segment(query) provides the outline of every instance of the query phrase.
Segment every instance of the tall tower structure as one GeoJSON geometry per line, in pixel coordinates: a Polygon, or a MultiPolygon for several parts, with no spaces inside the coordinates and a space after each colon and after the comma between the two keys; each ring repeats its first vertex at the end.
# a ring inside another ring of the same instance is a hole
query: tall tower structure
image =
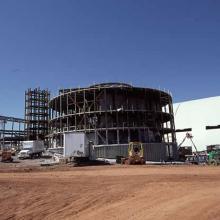
{"type": "Polygon", "coordinates": [[[37,88],[33,90],[32,89],[28,89],[25,93],[25,121],[26,119],[25,129],[27,136],[27,140],[44,140],[46,136],[48,133],[49,111],[49,106],[50,94],[48,90],[42,90],[39,88],[37,88]]]}

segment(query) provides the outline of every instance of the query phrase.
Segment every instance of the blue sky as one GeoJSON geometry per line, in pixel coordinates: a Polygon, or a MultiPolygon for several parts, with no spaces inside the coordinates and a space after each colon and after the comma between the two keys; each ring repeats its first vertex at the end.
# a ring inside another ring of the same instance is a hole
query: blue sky
{"type": "Polygon", "coordinates": [[[59,88],[70,87],[87,86],[95,82],[113,82],[117,81],[131,83],[138,86],[166,89],[171,91],[175,102],[192,99],[220,95],[220,1],[214,0],[101,0],[0,0],[0,114],[23,117],[24,111],[24,89],[37,87],[48,88],[54,94],[59,88]]]}

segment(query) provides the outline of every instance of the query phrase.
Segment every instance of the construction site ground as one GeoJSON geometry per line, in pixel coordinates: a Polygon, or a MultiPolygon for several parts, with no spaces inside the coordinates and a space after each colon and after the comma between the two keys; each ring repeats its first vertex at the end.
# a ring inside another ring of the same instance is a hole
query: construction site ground
{"type": "Polygon", "coordinates": [[[131,166],[121,165],[74,167],[66,165],[49,167],[42,167],[33,164],[28,166],[26,161],[26,165],[13,163],[9,164],[0,163],[0,219],[90,219],[102,220],[105,219],[137,219],[150,220],[155,219],[172,220],[177,219],[192,220],[220,219],[220,167],[188,165],[183,165],[175,166],[171,165],[163,166],[153,166],[143,165],[131,166]]]}

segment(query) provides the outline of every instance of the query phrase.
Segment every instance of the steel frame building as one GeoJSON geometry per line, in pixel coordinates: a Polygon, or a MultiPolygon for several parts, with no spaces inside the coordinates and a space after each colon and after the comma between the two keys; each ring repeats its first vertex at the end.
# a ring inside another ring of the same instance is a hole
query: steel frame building
{"type": "Polygon", "coordinates": [[[20,141],[22,141],[24,140],[26,135],[24,129],[25,124],[25,120],[23,119],[13,117],[1,116],[0,117],[0,147],[1,149],[5,147],[10,147],[19,145],[20,141]]]}
{"type": "Polygon", "coordinates": [[[25,118],[26,122],[25,126],[25,130],[27,134],[27,140],[35,140],[39,139],[44,140],[48,133],[49,113],[49,106],[50,94],[48,90],[40,90],[40,88],[37,88],[33,90],[29,89],[25,92],[25,118]]]}
{"type": "Polygon", "coordinates": [[[105,83],[91,86],[87,88],[64,89],[59,91],[59,95],[51,99],[49,106],[51,110],[50,131],[51,144],[56,147],[62,146],[63,132],[78,131],[82,131],[89,135],[95,146],[109,146],[127,144],[131,141],[139,141],[143,143],[166,143],[170,145],[176,144],[175,129],[172,104],[172,99],[171,95],[163,91],[153,89],[134,87],[130,85],[121,83],[105,83]]]}

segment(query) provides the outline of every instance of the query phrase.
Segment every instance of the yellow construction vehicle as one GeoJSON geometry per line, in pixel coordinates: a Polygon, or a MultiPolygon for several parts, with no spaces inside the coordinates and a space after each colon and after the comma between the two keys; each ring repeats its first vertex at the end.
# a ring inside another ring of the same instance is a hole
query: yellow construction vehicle
{"type": "Polygon", "coordinates": [[[145,164],[144,156],[143,145],[141,142],[131,142],[129,143],[128,152],[128,157],[126,158],[122,158],[121,160],[121,164],[129,164],[127,165],[134,164],[145,164]]]}

